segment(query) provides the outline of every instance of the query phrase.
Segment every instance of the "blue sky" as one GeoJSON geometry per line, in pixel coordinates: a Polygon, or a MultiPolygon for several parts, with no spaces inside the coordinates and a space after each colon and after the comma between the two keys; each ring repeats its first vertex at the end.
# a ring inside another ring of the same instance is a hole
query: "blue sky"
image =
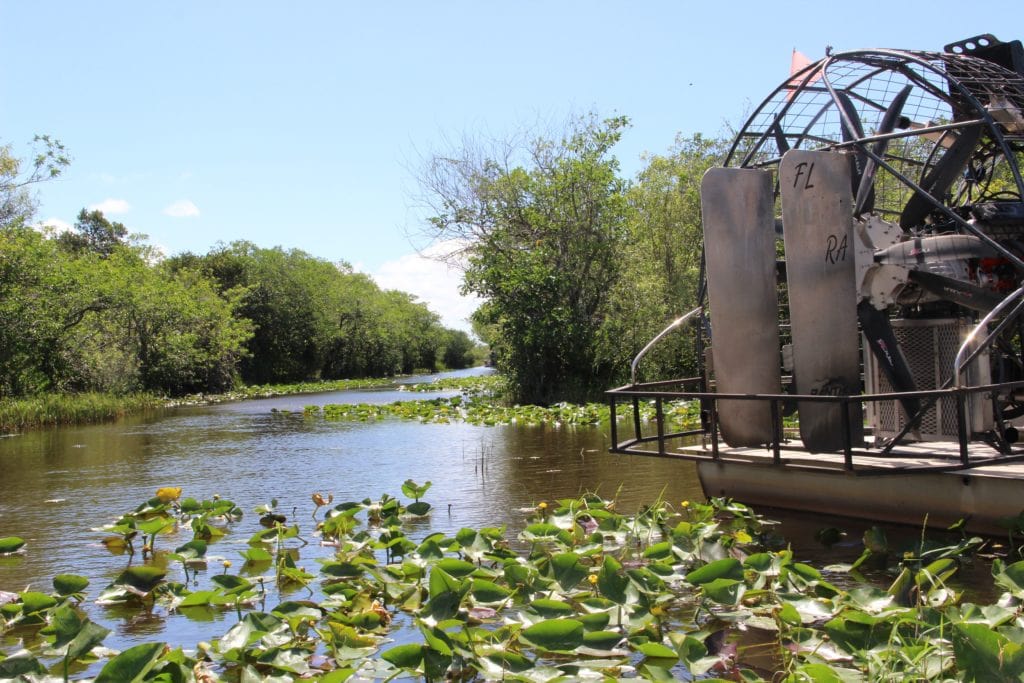
{"type": "Polygon", "coordinates": [[[7,57],[0,71],[0,142],[25,157],[33,134],[45,132],[63,141],[74,160],[61,179],[39,187],[39,220],[71,224],[81,207],[98,208],[172,254],[187,250],[205,254],[215,243],[246,239],[265,247],[297,248],[333,261],[344,260],[375,276],[382,286],[414,292],[451,325],[461,327],[473,304],[456,297],[458,274],[414,257],[421,241],[410,241],[425,217],[415,203],[415,170],[425,156],[466,135],[503,136],[540,121],[557,124],[573,114],[628,115],[633,122],[616,151],[625,175],[640,169],[642,153],[666,153],[677,134],[722,135],[786,78],[793,48],[816,60],[830,44],[838,51],[872,46],[940,50],[946,43],[989,31],[1004,40],[1024,38],[1024,13],[1018,1],[901,3],[891,2],[618,2],[594,1],[446,2],[61,2],[0,0],[0,37],[7,57]]]}

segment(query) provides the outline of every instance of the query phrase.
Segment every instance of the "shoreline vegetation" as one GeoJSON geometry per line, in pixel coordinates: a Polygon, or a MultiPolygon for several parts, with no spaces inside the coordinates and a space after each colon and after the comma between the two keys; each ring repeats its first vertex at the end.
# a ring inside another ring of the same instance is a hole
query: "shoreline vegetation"
{"type": "MultiPolygon", "coordinates": [[[[38,396],[0,399],[0,435],[29,429],[99,423],[150,411],[187,405],[200,405],[301,394],[375,388],[404,387],[411,391],[460,390],[485,384],[475,377],[445,379],[437,382],[424,382],[413,385],[402,384],[403,376],[387,378],[369,378],[315,381],[284,384],[264,384],[247,386],[228,392],[213,394],[195,394],[177,398],[169,398],[147,393],[121,395],[99,392],[44,394],[38,396]]],[[[497,386],[496,381],[490,381],[489,386],[497,386]]]]}
{"type": "MultiPolygon", "coordinates": [[[[117,395],[97,393],[41,395],[37,397],[0,400],[0,434],[10,434],[29,429],[99,423],[146,412],[190,405],[202,405],[294,395],[365,389],[397,389],[411,394],[435,392],[460,392],[456,396],[425,399],[411,399],[382,404],[330,404],[305,406],[303,412],[306,417],[339,420],[365,421],[390,417],[440,423],[461,421],[478,425],[522,424],[527,425],[599,425],[608,423],[610,417],[608,404],[591,402],[586,404],[559,403],[549,406],[511,405],[506,402],[506,380],[498,375],[438,379],[415,383],[402,382],[406,377],[350,379],[281,384],[254,385],[219,394],[197,394],[173,399],[147,394],[117,395]]],[[[699,419],[696,403],[680,404],[666,407],[667,418],[680,425],[694,425],[699,419]]],[[[641,417],[648,420],[653,414],[653,407],[641,404],[641,417]]],[[[272,411],[283,415],[290,411],[272,411]]]]}

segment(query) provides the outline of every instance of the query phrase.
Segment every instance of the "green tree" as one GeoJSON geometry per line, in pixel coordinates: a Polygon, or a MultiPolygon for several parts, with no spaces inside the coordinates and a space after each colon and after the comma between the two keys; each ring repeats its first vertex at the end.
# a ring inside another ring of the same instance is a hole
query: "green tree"
{"type": "Polygon", "coordinates": [[[465,331],[449,329],[446,333],[442,361],[444,366],[449,369],[461,369],[471,367],[477,363],[477,346],[465,331]]]}
{"type": "Polygon", "coordinates": [[[65,148],[59,141],[46,135],[36,135],[33,141],[34,153],[29,164],[12,153],[11,144],[0,146],[0,228],[4,228],[28,223],[35,214],[36,202],[31,192],[31,187],[35,184],[58,177],[70,162],[65,148]]]}
{"type": "Polygon", "coordinates": [[[605,388],[613,370],[596,353],[595,342],[607,310],[608,295],[620,272],[620,249],[627,232],[626,184],[618,175],[618,164],[611,152],[629,121],[624,117],[599,121],[593,115],[571,121],[560,140],[538,138],[519,148],[510,142],[490,154],[471,144],[456,153],[431,157],[420,181],[435,214],[430,223],[435,238],[457,239],[468,245],[464,287],[485,299],[473,317],[476,323],[496,329],[493,348],[500,368],[510,377],[516,401],[540,403],[585,398],[605,388]]]}
{"type": "Polygon", "coordinates": [[[60,245],[67,250],[79,253],[89,251],[97,254],[105,258],[110,256],[117,247],[125,245],[128,234],[128,230],[122,223],[109,221],[100,210],[89,211],[82,209],[78,215],[73,231],[63,232],[56,237],[60,245]]]}
{"type": "MultiPolygon", "coordinates": [[[[620,247],[624,270],[612,290],[611,303],[601,328],[598,355],[618,369],[616,383],[627,381],[631,359],[671,321],[699,304],[697,296],[702,248],[700,185],[705,172],[720,161],[726,148],[725,140],[706,138],[698,134],[688,138],[678,136],[668,154],[649,156],[628,193],[630,208],[627,238],[620,247]]],[[[693,335],[684,330],[664,340],[645,360],[642,368],[647,378],[689,376],[695,369],[693,335]]]]}

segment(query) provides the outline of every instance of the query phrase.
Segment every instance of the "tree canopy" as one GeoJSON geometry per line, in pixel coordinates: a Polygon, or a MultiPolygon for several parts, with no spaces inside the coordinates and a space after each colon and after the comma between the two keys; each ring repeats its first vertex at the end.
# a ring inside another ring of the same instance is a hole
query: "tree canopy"
{"type": "MultiPolygon", "coordinates": [[[[625,117],[600,120],[592,115],[571,120],[562,136],[505,141],[489,147],[470,141],[458,149],[429,157],[419,181],[433,214],[428,222],[432,237],[464,244],[464,290],[478,294],[485,300],[474,316],[476,333],[491,344],[499,368],[509,376],[517,401],[536,403],[592,398],[626,376],[632,356],[681,311],[694,306],[700,260],[699,184],[702,174],[720,154],[721,142],[698,137],[679,139],[667,155],[647,157],[647,166],[632,183],[620,177],[618,163],[612,152],[629,123],[625,117]]],[[[662,368],[677,372],[693,366],[692,352],[679,340],[651,360],[662,368]]]]}
{"type": "Polygon", "coordinates": [[[37,138],[43,150],[28,164],[12,155],[10,147],[0,147],[0,398],[69,391],[148,392],[170,395],[226,391],[240,381],[258,383],[381,376],[469,366],[476,361],[475,345],[466,334],[443,328],[437,315],[407,293],[380,289],[368,276],[297,250],[264,248],[245,241],[216,246],[204,256],[187,253],[164,259],[121,224],[94,210],[82,209],[72,230],[62,232],[32,227],[36,201],[29,190],[33,184],[56,176],[68,162],[61,144],[48,138],[37,138]]]}

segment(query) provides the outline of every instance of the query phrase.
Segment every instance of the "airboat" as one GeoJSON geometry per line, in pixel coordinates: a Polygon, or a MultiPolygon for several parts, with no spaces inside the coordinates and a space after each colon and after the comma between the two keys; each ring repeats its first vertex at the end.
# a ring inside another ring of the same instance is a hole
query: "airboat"
{"type": "Polygon", "coordinates": [[[1024,529],[1024,449],[1017,445],[1024,420],[1024,47],[984,34],[947,45],[942,52],[877,49],[833,53],[795,72],[758,106],[734,139],[722,165],[708,171],[702,181],[703,255],[697,305],[658,335],[633,360],[630,384],[610,391],[613,453],[694,461],[705,493],[759,505],[934,527],[960,524],[984,534],[1024,529]],[[638,382],[644,356],[677,328],[692,331],[696,377],[638,382]],[[667,418],[681,401],[699,401],[700,426],[679,427],[667,418]],[[643,417],[652,404],[655,418],[643,417]]]}

